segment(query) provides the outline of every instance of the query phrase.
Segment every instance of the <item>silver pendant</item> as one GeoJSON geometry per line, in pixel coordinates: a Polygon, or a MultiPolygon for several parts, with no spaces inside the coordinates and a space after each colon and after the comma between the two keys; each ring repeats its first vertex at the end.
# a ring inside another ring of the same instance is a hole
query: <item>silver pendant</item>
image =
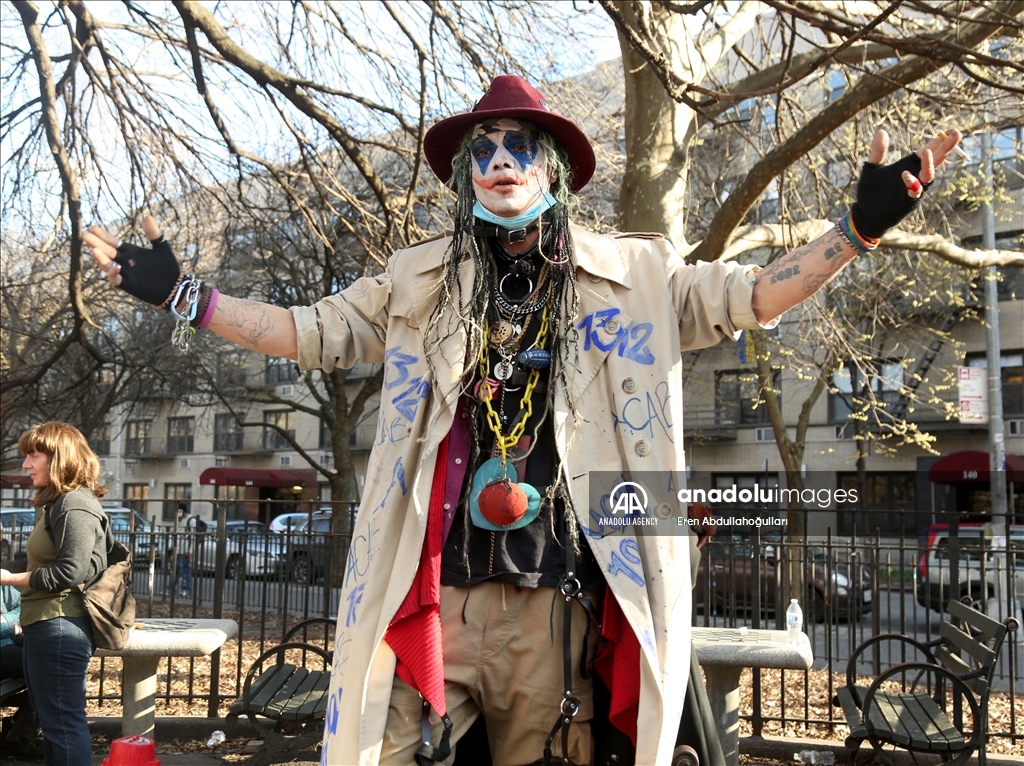
{"type": "Polygon", "coordinates": [[[513,372],[513,365],[510,361],[502,360],[497,363],[494,368],[494,374],[497,379],[501,381],[505,381],[509,379],[513,372]]]}

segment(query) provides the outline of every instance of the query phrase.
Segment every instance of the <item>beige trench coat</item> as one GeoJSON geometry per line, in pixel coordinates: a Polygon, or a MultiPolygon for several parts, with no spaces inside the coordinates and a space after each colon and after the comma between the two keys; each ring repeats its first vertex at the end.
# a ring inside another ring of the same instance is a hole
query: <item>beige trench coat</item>
{"type": "MultiPolygon", "coordinates": [[[[465,335],[445,316],[453,330],[435,361],[438,380],[432,380],[424,357],[423,334],[438,299],[440,267],[449,239],[441,238],[397,252],[383,275],[365,279],[311,307],[292,308],[298,331],[298,359],[301,369],[350,367],[357,362],[384,363],[385,372],[377,431],[339,603],[337,636],[322,763],[334,765],[378,763],[396,660],[382,636],[411,586],[424,538],[437,447],[452,426],[464,369],[465,335]]],[[[573,379],[580,422],[572,418],[564,390],[557,393],[555,417],[556,446],[564,458],[573,504],[584,528],[588,523],[588,471],[683,471],[681,351],[708,346],[758,326],[750,307],[754,268],[720,263],[687,266],[665,240],[652,236],[605,237],[573,226],[579,298],[579,370],[573,379]],[[648,396],[661,410],[638,430],[628,427],[638,419],[619,416],[631,398],[648,396]],[[640,327],[626,345],[610,343],[623,328],[640,327]]],[[[690,576],[688,537],[616,536],[589,540],[594,554],[641,645],[641,687],[637,765],[668,764],[677,732],[689,668],[690,576]]],[[[473,262],[463,260],[462,285],[472,284],[473,262]]]]}

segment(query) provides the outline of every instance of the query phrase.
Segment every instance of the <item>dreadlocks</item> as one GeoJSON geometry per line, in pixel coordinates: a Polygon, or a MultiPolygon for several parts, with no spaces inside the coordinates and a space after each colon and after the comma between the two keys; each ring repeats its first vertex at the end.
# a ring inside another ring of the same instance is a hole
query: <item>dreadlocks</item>
{"type": "MultiPolygon", "coordinates": [[[[465,333],[468,342],[465,354],[466,372],[461,383],[463,391],[472,384],[475,365],[485,347],[485,321],[490,305],[494,279],[489,245],[484,238],[473,236],[475,195],[473,191],[471,146],[472,131],[468,131],[452,161],[453,173],[448,183],[456,195],[453,236],[442,265],[442,281],[439,296],[424,333],[424,354],[432,373],[436,373],[435,354],[441,351],[443,341],[460,327],[465,333]],[[459,279],[460,265],[465,258],[471,258],[475,267],[473,283],[468,291],[464,290],[459,279]]],[[[545,403],[548,412],[553,411],[557,380],[566,396],[574,419],[578,414],[569,373],[578,368],[578,335],[574,323],[579,303],[575,271],[575,260],[569,226],[570,211],[579,204],[571,188],[571,171],[568,155],[549,133],[538,127],[538,142],[544,150],[548,171],[556,177],[550,192],[557,202],[540,217],[539,253],[548,263],[551,282],[549,308],[551,367],[545,403]]],[[[579,552],[579,529],[568,493],[560,457],[544,502],[550,505],[558,497],[564,502],[567,529],[573,546],[579,552]]],[[[474,399],[471,440],[472,450],[470,465],[476,465],[479,457],[479,420],[476,409],[481,404],[474,399]]],[[[468,534],[472,525],[468,517],[468,482],[462,502],[465,515],[464,533],[468,534]]],[[[553,528],[556,520],[552,512],[551,523],[553,528]]],[[[468,546],[463,547],[464,554],[468,556],[468,546]]],[[[459,360],[443,360],[449,364],[459,360]]]]}

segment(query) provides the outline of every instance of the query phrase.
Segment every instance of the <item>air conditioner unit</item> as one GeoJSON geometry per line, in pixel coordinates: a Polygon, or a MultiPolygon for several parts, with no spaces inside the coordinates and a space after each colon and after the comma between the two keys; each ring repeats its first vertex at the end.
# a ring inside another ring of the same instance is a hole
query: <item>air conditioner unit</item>
{"type": "Polygon", "coordinates": [[[283,385],[280,392],[282,396],[289,396],[293,395],[294,389],[293,385],[283,385]]]}
{"type": "Polygon", "coordinates": [[[755,442],[775,442],[775,437],[773,429],[770,427],[755,428],[755,442]]]}
{"type": "Polygon", "coordinates": [[[1008,436],[1024,436],[1024,419],[1015,419],[1006,421],[1007,429],[1008,436]]]}
{"type": "Polygon", "coordinates": [[[292,465],[292,456],[280,456],[280,466],[285,467],[292,465]]]}
{"type": "Polygon", "coordinates": [[[179,467],[182,468],[190,468],[190,459],[185,458],[187,459],[180,459],[179,462],[179,467]]]}
{"type": "Polygon", "coordinates": [[[320,457],[320,464],[326,466],[332,465],[334,457],[332,453],[323,453],[320,457]]]}
{"type": "Polygon", "coordinates": [[[215,467],[225,467],[228,462],[228,457],[214,457],[214,463],[215,467]]]}

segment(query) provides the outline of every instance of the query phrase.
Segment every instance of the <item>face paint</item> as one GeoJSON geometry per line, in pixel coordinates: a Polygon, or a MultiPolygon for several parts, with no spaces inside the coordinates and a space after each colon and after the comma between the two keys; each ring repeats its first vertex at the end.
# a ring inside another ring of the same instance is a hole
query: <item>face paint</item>
{"type": "Polygon", "coordinates": [[[504,118],[478,124],[474,129],[470,148],[473,158],[473,181],[476,198],[489,211],[501,217],[515,217],[535,204],[549,188],[552,180],[547,172],[545,155],[536,138],[536,128],[529,123],[504,118]]]}

